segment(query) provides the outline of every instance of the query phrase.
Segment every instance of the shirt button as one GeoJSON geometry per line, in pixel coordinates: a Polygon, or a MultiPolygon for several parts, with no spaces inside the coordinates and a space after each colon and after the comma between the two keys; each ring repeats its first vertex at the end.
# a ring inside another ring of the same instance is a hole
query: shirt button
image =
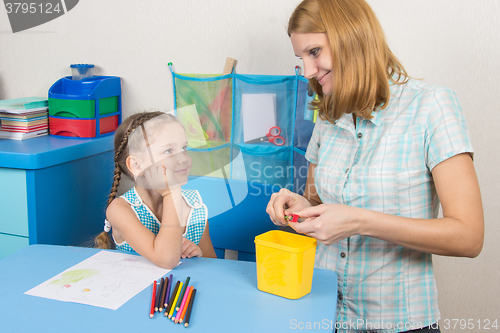
{"type": "Polygon", "coordinates": [[[361,134],[363,133],[358,133],[357,137],[360,139],[360,137],[361,139],[363,135],[361,134]]]}
{"type": "Polygon", "coordinates": [[[346,253],[345,252],[341,252],[340,255],[343,259],[344,258],[346,257],[346,253]]]}
{"type": "Polygon", "coordinates": [[[349,172],[350,168],[347,168],[345,171],[346,174],[349,172]]]}
{"type": "Polygon", "coordinates": [[[339,291],[338,296],[338,300],[341,301],[343,300],[343,296],[339,291]]]}

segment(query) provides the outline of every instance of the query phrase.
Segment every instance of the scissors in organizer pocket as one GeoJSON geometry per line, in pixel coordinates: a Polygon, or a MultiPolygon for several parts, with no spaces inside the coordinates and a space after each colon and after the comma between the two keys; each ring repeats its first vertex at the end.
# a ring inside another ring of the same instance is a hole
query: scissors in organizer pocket
{"type": "Polygon", "coordinates": [[[269,133],[265,136],[248,141],[245,143],[256,143],[265,142],[267,141],[272,143],[276,145],[277,146],[281,146],[285,144],[285,141],[283,137],[279,136],[281,133],[281,128],[277,126],[273,126],[269,131],[269,133]]]}

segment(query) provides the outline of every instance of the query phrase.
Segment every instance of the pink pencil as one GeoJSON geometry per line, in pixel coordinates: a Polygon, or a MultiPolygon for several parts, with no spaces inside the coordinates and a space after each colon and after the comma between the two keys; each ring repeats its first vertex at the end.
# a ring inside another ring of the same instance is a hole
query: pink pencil
{"type": "Polygon", "coordinates": [[[185,318],[185,316],[187,309],[189,306],[190,300],[192,296],[193,291],[193,287],[191,285],[191,289],[189,290],[189,294],[187,299],[186,300],[184,308],[182,311],[180,320],[179,321],[181,324],[185,318]]]}
{"type": "Polygon", "coordinates": [[[189,292],[193,287],[194,286],[190,286],[187,288],[190,290],[187,290],[186,289],[185,294],[178,312],[177,313],[176,320],[175,318],[175,323],[179,323],[179,320],[180,322],[182,312],[186,304],[186,301],[188,297],[189,292]]]}

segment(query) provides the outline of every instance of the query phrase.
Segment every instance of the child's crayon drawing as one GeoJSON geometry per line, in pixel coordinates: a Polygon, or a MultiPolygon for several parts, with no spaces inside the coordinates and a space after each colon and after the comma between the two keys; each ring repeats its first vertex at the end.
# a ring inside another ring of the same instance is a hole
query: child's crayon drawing
{"type": "Polygon", "coordinates": [[[158,279],[170,271],[153,264],[143,257],[129,254],[110,251],[102,251],[68,269],[45,282],[26,292],[25,294],[69,302],[73,302],[107,308],[116,310],[128,300],[150,285],[152,281],[158,279]]]}

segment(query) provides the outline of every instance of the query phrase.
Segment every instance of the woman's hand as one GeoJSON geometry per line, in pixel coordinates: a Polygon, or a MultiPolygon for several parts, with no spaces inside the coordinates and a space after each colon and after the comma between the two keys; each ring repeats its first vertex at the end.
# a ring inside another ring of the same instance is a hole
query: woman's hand
{"type": "Polygon", "coordinates": [[[203,254],[201,248],[198,246],[193,242],[183,237],[182,239],[182,243],[181,258],[201,257],[203,254]]]}
{"type": "Polygon", "coordinates": [[[274,224],[281,226],[286,226],[288,223],[283,216],[300,211],[307,207],[311,207],[311,203],[307,199],[302,196],[283,188],[279,192],[271,194],[271,198],[267,206],[266,211],[269,215],[274,224]]]}
{"type": "Polygon", "coordinates": [[[323,204],[306,208],[296,213],[297,215],[308,218],[303,222],[290,222],[289,224],[296,232],[308,235],[327,245],[333,244],[358,233],[359,224],[356,219],[363,213],[363,209],[340,204],[323,204]]]}

